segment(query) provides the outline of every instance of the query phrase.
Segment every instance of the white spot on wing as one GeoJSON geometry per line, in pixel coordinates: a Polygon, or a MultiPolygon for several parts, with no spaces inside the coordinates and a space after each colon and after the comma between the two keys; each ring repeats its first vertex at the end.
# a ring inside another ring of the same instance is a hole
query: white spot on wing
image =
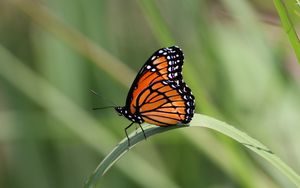
{"type": "Polygon", "coordinates": [[[167,81],[162,81],[163,84],[166,85],[168,84],[167,81]]]}

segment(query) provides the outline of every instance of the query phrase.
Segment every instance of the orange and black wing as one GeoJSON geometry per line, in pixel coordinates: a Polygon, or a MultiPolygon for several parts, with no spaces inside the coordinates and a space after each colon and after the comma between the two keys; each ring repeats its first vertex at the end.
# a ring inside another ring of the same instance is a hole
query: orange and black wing
{"type": "Polygon", "coordinates": [[[135,112],[135,101],[137,96],[152,83],[159,81],[166,80],[178,80],[182,79],[182,68],[183,64],[184,56],[180,48],[174,46],[172,47],[159,49],[149,58],[139,72],[134,81],[128,93],[126,101],[126,108],[127,106],[133,115],[135,112]]]}
{"type": "Polygon", "coordinates": [[[159,81],[152,84],[146,89],[141,93],[137,99],[137,110],[140,115],[146,122],[160,126],[165,126],[174,125],[180,123],[186,124],[190,122],[193,116],[195,107],[194,97],[191,92],[191,91],[183,81],[170,81],[159,81]]]}
{"type": "Polygon", "coordinates": [[[180,123],[188,123],[191,119],[193,115],[195,106],[194,101],[194,97],[191,92],[191,91],[184,82],[182,76],[182,69],[184,56],[180,48],[174,46],[172,47],[159,49],[149,58],[143,67],[142,67],[134,81],[128,94],[126,102],[126,106],[131,114],[140,114],[146,122],[152,123],[163,126],[166,125],[170,125],[180,123]]]}

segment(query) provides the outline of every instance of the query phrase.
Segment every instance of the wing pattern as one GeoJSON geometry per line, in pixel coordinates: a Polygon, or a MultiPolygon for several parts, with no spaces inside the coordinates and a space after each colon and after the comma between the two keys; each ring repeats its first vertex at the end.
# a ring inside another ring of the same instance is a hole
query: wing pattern
{"type": "Polygon", "coordinates": [[[141,69],[132,85],[127,97],[125,108],[128,114],[137,116],[146,122],[160,126],[167,126],[181,123],[185,124],[190,122],[193,116],[195,108],[195,99],[190,89],[183,80],[182,71],[184,56],[180,48],[174,46],[172,47],[159,49],[150,57],[141,69]]]}

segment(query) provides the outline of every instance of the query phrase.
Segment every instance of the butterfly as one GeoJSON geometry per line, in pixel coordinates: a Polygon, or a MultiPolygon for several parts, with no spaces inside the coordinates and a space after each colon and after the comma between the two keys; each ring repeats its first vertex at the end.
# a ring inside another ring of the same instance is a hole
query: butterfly
{"type": "MultiPolygon", "coordinates": [[[[141,124],[145,122],[163,127],[179,124],[187,124],[192,120],[195,109],[195,98],[192,93],[191,90],[183,80],[182,71],[184,60],[184,55],[181,49],[176,46],[171,46],[173,47],[164,48],[157,50],[145,63],[138,73],[128,93],[125,106],[119,106],[114,108],[120,116],[124,116],[132,122],[130,125],[125,128],[125,132],[128,139],[128,143],[130,146],[127,130],[132,124],[137,123],[139,124],[142,130],[141,124]]],[[[146,139],[145,133],[143,132],[145,137],[146,139]]]]}

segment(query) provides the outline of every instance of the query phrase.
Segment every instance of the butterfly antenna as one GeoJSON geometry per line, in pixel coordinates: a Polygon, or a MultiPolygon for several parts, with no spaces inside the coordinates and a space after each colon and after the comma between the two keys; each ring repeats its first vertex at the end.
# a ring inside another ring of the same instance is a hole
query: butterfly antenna
{"type": "Polygon", "coordinates": [[[98,110],[110,108],[114,108],[116,106],[107,106],[105,107],[94,107],[93,110],[98,110]]]}
{"type": "Polygon", "coordinates": [[[114,105],[113,107],[117,106],[115,103],[107,98],[106,98],[95,91],[91,89],[89,89],[90,92],[99,97],[100,97],[105,100],[110,102],[110,103],[114,105]]]}

